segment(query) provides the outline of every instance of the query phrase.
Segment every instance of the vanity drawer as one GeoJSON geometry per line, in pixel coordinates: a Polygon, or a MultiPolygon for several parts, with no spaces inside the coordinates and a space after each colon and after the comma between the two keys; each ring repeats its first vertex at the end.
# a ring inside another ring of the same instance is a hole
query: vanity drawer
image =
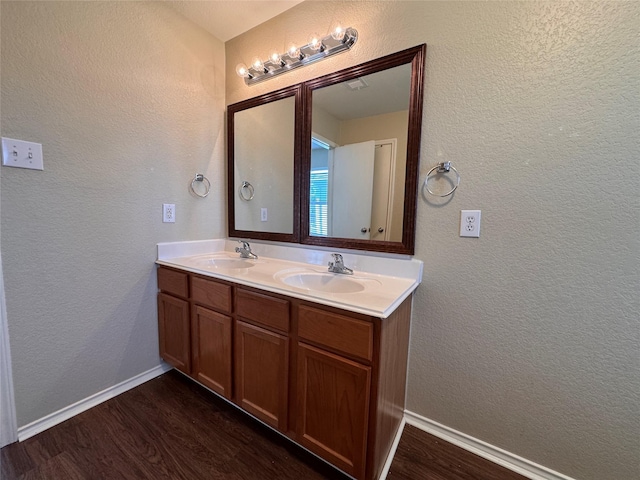
{"type": "Polygon", "coordinates": [[[184,298],[188,298],[188,274],[165,268],[159,267],[157,271],[157,281],[159,290],[184,298]]]}
{"type": "Polygon", "coordinates": [[[310,307],[300,305],[298,312],[298,329],[299,337],[343,353],[368,360],[373,360],[373,324],[369,322],[310,307]]]}
{"type": "Polygon", "coordinates": [[[232,287],[222,283],[195,276],[191,276],[191,283],[192,300],[197,304],[219,310],[227,313],[231,313],[232,301],[232,287]]]}
{"type": "Polygon", "coordinates": [[[250,321],[285,332],[289,332],[290,318],[290,302],[285,300],[239,288],[237,291],[237,298],[236,311],[238,316],[250,321]]]}

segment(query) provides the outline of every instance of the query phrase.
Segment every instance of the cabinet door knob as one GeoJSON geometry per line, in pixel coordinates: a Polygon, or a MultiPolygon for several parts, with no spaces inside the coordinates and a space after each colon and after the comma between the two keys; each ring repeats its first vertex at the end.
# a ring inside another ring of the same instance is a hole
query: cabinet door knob
{"type": "Polygon", "coordinates": [[[383,227],[379,227],[378,230],[379,233],[383,233],[384,232],[384,228],[383,227]]]}
{"type": "Polygon", "coordinates": [[[368,228],[364,227],[362,229],[361,227],[361,231],[362,233],[366,233],[370,230],[368,228]]]}

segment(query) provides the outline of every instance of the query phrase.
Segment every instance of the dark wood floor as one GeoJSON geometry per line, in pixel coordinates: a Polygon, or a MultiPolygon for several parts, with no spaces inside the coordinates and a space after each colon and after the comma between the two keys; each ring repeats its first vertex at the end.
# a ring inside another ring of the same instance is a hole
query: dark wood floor
{"type": "MultiPolygon", "coordinates": [[[[72,480],[79,479],[205,479],[210,480],[331,479],[344,480],[349,478],[229,405],[195,383],[172,371],[146,383],[25,441],[6,446],[0,450],[0,478],[4,480],[27,479],[72,480]]],[[[407,425],[404,432],[388,478],[395,480],[411,479],[456,480],[482,479],[497,480],[520,480],[525,478],[407,425]]]]}

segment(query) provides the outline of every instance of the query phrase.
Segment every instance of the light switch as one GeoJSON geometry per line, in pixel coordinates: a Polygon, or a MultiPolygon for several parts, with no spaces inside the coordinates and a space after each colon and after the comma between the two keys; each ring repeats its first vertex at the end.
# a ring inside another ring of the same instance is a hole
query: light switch
{"type": "Polygon", "coordinates": [[[31,169],[38,170],[43,170],[43,162],[42,145],[37,143],[30,142],[2,137],[2,146],[3,166],[31,169]]]}

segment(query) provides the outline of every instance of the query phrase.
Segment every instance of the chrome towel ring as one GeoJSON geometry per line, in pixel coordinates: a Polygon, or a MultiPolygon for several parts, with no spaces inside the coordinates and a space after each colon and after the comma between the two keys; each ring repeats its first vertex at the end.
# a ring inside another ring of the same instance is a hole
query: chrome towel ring
{"type": "Polygon", "coordinates": [[[210,192],[211,185],[209,180],[202,174],[197,173],[195,176],[190,185],[190,191],[195,195],[204,199],[210,192]],[[205,193],[199,193],[195,188],[195,182],[202,182],[205,187],[205,193]]]}
{"type": "Polygon", "coordinates": [[[459,185],[460,181],[460,176],[457,170],[453,166],[450,162],[443,162],[438,164],[433,167],[428,171],[424,182],[424,186],[429,194],[436,196],[443,197],[449,196],[456,190],[459,185]],[[456,180],[455,184],[452,189],[448,192],[443,194],[439,194],[435,193],[430,189],[428,185],[428,181],[432,172],[436,171],[437,174],[441,174],[449,172],[452,169],[456,175],[456,180]]]}
{"type": "Polygon", "coordinates": [[[254,188],[250,182],[246,181],[242,181],[241,185],[239,189],[239,194],[242,200],[249,201],[253,199],[254,197],[254,188]]]}

